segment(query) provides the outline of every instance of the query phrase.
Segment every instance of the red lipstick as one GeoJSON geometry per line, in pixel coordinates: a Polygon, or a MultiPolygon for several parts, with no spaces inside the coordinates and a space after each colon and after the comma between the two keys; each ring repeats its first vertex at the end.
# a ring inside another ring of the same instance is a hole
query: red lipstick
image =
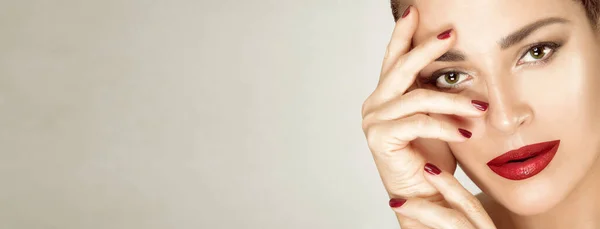
{"type": "Polygon", "coordinates": [[[487,164],[490,169],[497,174],[507,179],[514,180],[523,180],[535,176],[540,172],[550,163],[557,151],[559,146],[560,140],[544,142],[528,145],[515,150],[509,151],[488,162],[487,164]]]}

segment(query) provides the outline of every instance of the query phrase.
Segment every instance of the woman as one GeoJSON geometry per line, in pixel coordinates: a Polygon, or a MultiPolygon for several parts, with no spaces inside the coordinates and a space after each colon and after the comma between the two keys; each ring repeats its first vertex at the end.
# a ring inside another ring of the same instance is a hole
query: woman
{"type": "Polygon", "coordinates": [[[363,129],[385,187],[390,196],[390,204],[403,228],[600,228],[600,147],[600,33],[598,27],[598,0],[433,0],[421,1],[393,0],[392,7],[397,22],[385,55],[378,86],[362,105],[363,129]],[[476,197],[464,189],[453,176],[457,163],[483,192],[476,197]]]}

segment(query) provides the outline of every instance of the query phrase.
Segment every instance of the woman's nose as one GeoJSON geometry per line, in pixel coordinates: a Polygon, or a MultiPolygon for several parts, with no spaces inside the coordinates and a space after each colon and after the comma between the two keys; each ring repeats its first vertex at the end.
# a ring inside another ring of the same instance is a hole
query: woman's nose
{"type": "Polygon", "coordinates": [[[531,107],[511,88],[504,88],[496,86],[492,90],[488,90],[489,102],[488,124],[498,131],[506,135],[512,135],[521,127],[528,124],[532,121],[534,113],[531,107]]]}

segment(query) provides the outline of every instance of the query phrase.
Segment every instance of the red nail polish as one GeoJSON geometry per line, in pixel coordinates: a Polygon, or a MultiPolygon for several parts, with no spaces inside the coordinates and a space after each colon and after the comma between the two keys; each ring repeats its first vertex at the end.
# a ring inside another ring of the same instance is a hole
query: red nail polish
{"type": "Polygon", "coordinates": [[[410,12],[410,6],[411,8],[410,4],[404,12],[402,16],[402,18],[405,18],[410,12]]]}
{"type": "Polygon", "coordinates": [[[393,208],[397,208],[402,206],[406,201],[405,199],[390,199],[389,202],[389,206],[393,208]]]}
{"type": "Polygon", "coordinates": [[[460,133],[460,134],[467,138],[470,138],[472,135],[472,133],[466,130],[458,128],[460,129],[458,129],[460,133]]]}
{"type": "Polygon", "coordinates": [[[488,103],[481,101],[475,100],[473,100],[471,101],[473,106],[478,109],[482,111],[488,110],[487,109],[489,105],[488,103]]]}
{"type": "Polygon", "coordinates": [[[424,168],[424,170],[430,174],[434,175],[438,175],[442,172],[441,171],[439,168],[432,164],[428,163],[427,162],[424,168]]]}
{"type": "Polygon", "coordinates": [[[446,39],[450,37],[450,32],[451,34],[452,29],[450,29],[448,30],[443,32],[438,35],[437,38],[441,40],[446,39]]]}

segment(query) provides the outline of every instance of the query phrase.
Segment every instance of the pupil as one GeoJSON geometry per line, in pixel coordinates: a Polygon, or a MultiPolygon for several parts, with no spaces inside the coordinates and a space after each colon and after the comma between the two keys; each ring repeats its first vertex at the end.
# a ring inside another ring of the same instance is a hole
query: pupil
{"type": "Polygon", "coordinates": [[[537,59],[542,58],[544,55],[543,50],[541,48],[537,47],[536,47],[531,50],[531,52],[532,56],[537,59]]]}
{"type": "Polygon", "coordinates": [[[455,73],[450,73],[446,75],[445,79],[447,83],[452,84],[456,83],[458,80],[458,78],[455,73]]]}

